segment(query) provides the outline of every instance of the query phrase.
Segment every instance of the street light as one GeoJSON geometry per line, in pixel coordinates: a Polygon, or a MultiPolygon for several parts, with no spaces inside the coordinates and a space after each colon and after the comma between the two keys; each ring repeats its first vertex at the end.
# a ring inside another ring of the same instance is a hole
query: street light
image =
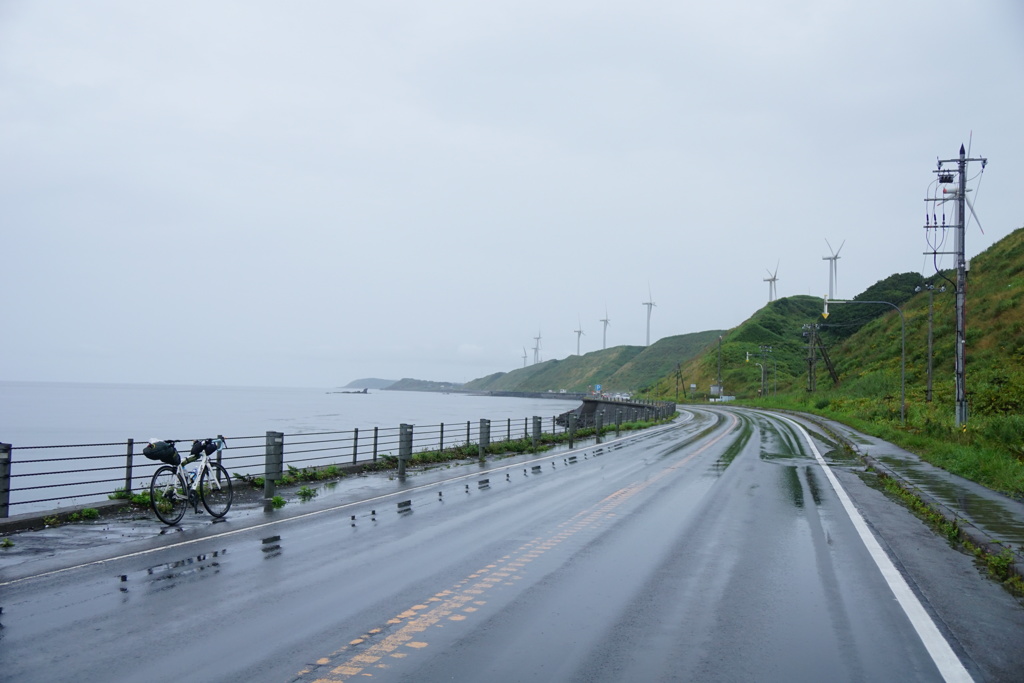
{"type": "Polygon", "coordinates": [[[718,339],[719,342],[718,347],[718,374],[717,378],[719,395],[719,403],[724,396],[724,391],[722,385],[722,344],[723,338],[721,334],[718,339]]]}
{"type": "Polygon", "coordinates": [[[905,424],[906,399],[905,384],[905,319],[902,310],[892,302],[884,301],[840,300],[829,300],[827,296],[824,299],[824,310],[822,315],[827,319],[828,315],[828,303],[861,304],[876,304],[887,305],[893,308],[899,313],[901,321],[901,408],[900,412],[901,418],[901,424],[905,424]]]}
{"type": "MultiPolygon", "coordinates": [[[[914,292],[921,292],[922,288],[927,290],[929,294],[928,333],[927,372],[926,402],[932,402],[933,350],[933,298],[935,286],[931,284],[924,284],[926,285],[916,287],[914,292]]],[[[945,286],[940,286],[939,291],[940,293],[945,291],[945,286]]]]}

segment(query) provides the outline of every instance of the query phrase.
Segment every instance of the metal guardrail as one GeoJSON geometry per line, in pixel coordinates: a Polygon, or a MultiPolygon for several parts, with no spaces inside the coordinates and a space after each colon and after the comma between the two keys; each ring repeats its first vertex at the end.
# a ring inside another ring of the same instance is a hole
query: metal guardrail
{"type": "MultiPolygon", "coordinates": [[[[226,437],[227,447],[220,460],[232,475],[275,481],[283,476],[285,468],[298,470],[331,466],[371,465],[386,457],[398,459],[402,473],[407,459],[423,452],[446,451],[481,444],[480,457],[489,443],[535,438],[534,422],[539,420],[544,434],[574,434],[575,430],[667,417],[675,412],[675,403],[620,403],[603,401],[596,412],[582,409],[544,419],[538,417],[492,421],[487,419],[432,425],[405,425],[398,427],[286,434],[272,431],[262,435],[226,437]],[[278,439],[280,459],[272,460],[271,435],[278,439]]],[[[123,442],[21,447],[0,442],[0,518],[6,518],[15,506],[36,507],[47,503],[52,509],[65,502],[82,503],[105,500],[113,494],[124,497],[147,491],[152,473],[161,463],[144,458],[133,439],[123,442]]],[[[174,439],[184,452],[193,439],[174,439]]]]}

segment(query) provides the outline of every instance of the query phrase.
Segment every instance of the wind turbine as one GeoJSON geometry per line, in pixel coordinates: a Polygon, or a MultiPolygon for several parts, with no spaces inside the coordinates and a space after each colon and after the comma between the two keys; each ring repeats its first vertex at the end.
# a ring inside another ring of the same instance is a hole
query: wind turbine
{"type": "Polygon", "coordinates": [[[650,323],[652,310],[655,305],[657,305],[653,302],[653,298],[651,294],[650,285],[649,288],[649,302],[643,302],[642,305],[647,306],[647,325],[646,346],[650,346],[650,323]]]}
{"type": "Polygon", "coordinates": [[[525,346],[523,348],[523,357],[522,355],[523,363],[523,367],[526,368],[527,354],[525,346]]]}
{"type": "Polygon", "coordinates": [[[774,272],[767,270],[769,277],[764,279],[764,281],[769,283],[769,302],[775,301],[776,295],[776,284],[778,267],[779,263],[778,263],[774,272]]]}
{"type": "Polygon", "coordinates": [[[536,364],[540,362],[540,346],[541,334],[538,330],[538,336],[534,337],[535,341],[535,345],[533,349],[534,355],[533,363],[536,364]]]}
{"type": "Polygon", "coordinates": [[[845,244],[845,239],[838,249],[833,251],[830,244],[826,238],[826,243],[828,246],[832,255],[823,257],[821,259],[830,261],[829,290],[829,298],[834,300],[836,285],[837,287],[837,260],[840,258],[839,253],[845,244]]]}
{"type": "Polygon", "coordinates": [[[582,330],[581,320],[578,316],[578,327],[580,328],[574,331],[577,335],[577,356],[581,355],[580,354],[580,342],[581,336],[585,334],[582,330]]]}
{"type": "Polygon", "coordinates": [[[600,320],[603,324],[604,327],[603,332],[602,350],[606,349],[606,336],[607,328],[611,320],[608,317],[607,306],[606,308],[606,313],[605,318],[600,320]]]}

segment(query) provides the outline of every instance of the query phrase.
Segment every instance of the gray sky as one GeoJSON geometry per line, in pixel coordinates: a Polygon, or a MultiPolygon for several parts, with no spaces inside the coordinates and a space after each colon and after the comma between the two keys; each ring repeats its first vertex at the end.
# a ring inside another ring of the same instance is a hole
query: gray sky
{"type": "Polygon", "coordinates": [[[1024,100],[1024,6],[1016,0],[835,1],[433,2],[39,2],[0,0],[0,248],[2,252],[0,379],[331,387],[364,376],[462,381],[519,366],[540,330],[544,360],[574,354],[579,318],[584,352],[599,349],[605,306],[609,314],[608,345],[644,344],[648,285],[653,296],[652,338],[738,325],[767,301],[766,269],[778,269],[778,296],[828,292],[828,247],[847,241],[838,264],[838,296],[851,296],[894,272],[933,270],[925,261],[924,201],[937,157],[952,158],[973,133],[972,155],[991,161],[973,199],[985,234],[972,227],[966,239],[970,256],[1024,224],[1021,196],[1024,100]]]}

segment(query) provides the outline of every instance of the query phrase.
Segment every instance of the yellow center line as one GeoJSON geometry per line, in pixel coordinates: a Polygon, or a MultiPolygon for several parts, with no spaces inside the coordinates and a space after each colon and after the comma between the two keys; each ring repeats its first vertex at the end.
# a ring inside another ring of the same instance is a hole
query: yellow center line
{"type": "Polygon", "coordinates": [[[612,511],[642,491],[685,464],[729,434],[739,421],[731,415],[733,422],[724,432],[676,463],[644,481],[629,485],[607,496],[595,505],[581,511],[557,526],[561,531],[546,539],[535,539],[524,544],[515,551],[476,571],[447,589],[389,619],[383,627],[373,629],[296,674],[298,679],[313,675],[312,683],[336,683],[346,681],[356,676],[372,676],[374,670],[388,669],[387,658],[405,658],[409,652],[402,649],[420,650],[428,647],[429,643],[417,637],[432,627],[444,627],[442,621],[461,622],[474,612],[487,602],[478,598],[497,585],[508,585],[522,577],[514,572],[581,531],[592,528],[613,517],[612,511]],[[395,631],[379,638],[390,626],[395,631]],[[324,672],[338,659],[343,660],[324,672]]]}

